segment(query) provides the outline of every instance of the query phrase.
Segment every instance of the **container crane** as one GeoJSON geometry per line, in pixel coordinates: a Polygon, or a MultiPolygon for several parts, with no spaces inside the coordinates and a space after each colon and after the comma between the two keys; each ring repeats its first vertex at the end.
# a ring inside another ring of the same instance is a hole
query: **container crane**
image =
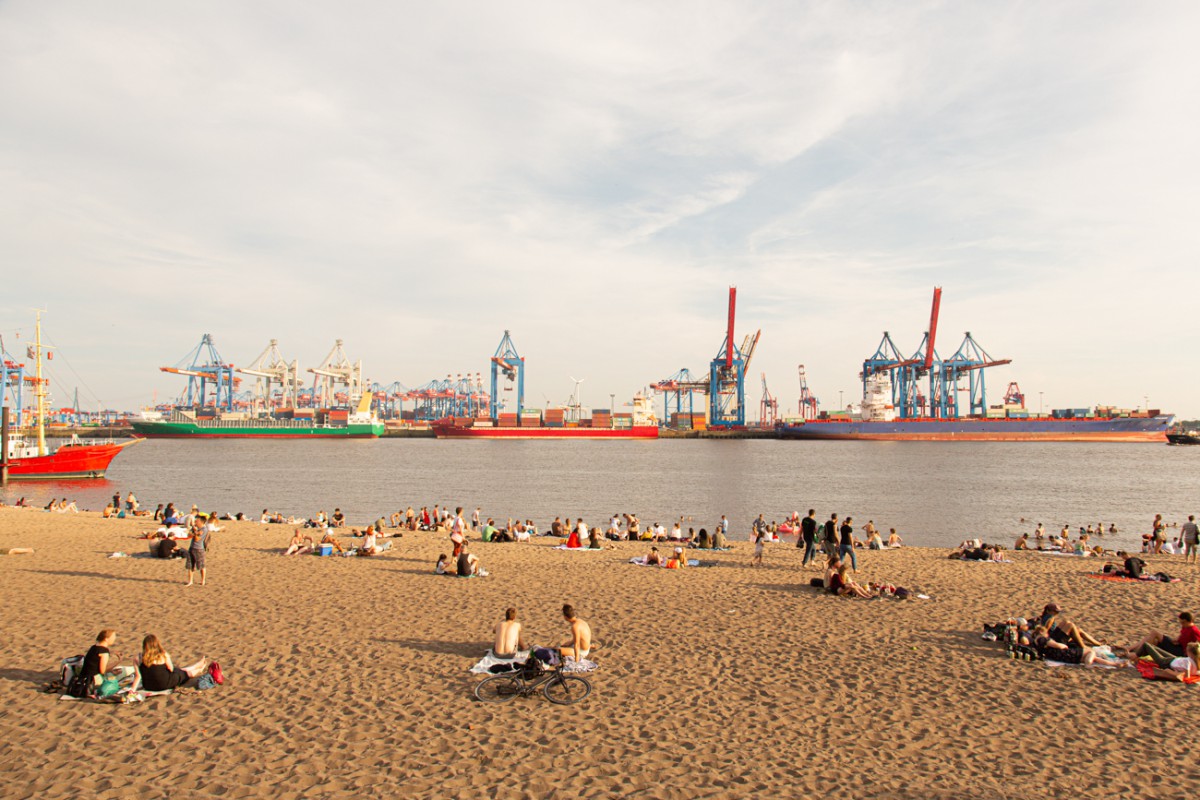
{"type": "Polygon", "coordinates": [[[337,339],[333,348],[318,367],[308,368],[308,372],[314,375],[312,390],[313,401],[315,405],[328,407],[334,405],[337,398],[336,386],[345,386],[346,405],[355,405],[363,394],[362,366],[361,361],[351,362],[346,355],[343,348],[343,340],[337,339]]]}
{"type": "Polygon", "coordinates": [[[672,417],[672,405],[677,419],[679,414],[684,413],[684,399],[686,395],[686,412],[691,420],[695,406],[694,397],[696,393],[708,394],[708,382],[695,380],[686,366],[672,375],[651,385],[651,390],[661,393],[663,397],[663,409],[662,424],[666,425],[672,417]]]}
{"type": "Polygon", "coordinates": [[[224,361],[216,350],[211,335],[206,333],[198,346],[174,366],[160,368],[162,372],[188,376],[186,394],[180,399],[180,405],[190,408],[200,408],[209,406],[209,388],[212,388],[212,407],[229,411],[234,408],[234,392],[241,379],[235,379],[233,365],[224,361]]]}
{"type": "Polygon", "coordinates": [[[802,419],[807,420],[817,419],[819,415],[819,400],[811,392],[807,383],[805,366],[801,363],[798,368],[800,387],[800,394],[798,411],[802,419]]]}
{"type": "MultiPolygon", "coordinates": [[[[511,339],[509,330],[505,330],[502,340],[491,360],[491,388],[489,406],[489,414],[493,421],[498,420],[500,407],[499,390],[499,379],[501,375],[510,383],[516,383],[516,411],[518,418],[524,407],[524,358],[519,355],[511,339]]],[[[513,391],[513,386],[504,386],[503,391],[513,391]]]]}
{"type": "Polygon", "coordinates": [[[735,345],[734,334],[736,303],[736,287],[730,286],[729,293],[727,328],[726,337],[717,355],[710,364],[709,389],[709,427],[728,428],[745,426],[745,372],[761,335],[761,330],[745,338],[740,348],[735,345]]]}
{"type": "Polygon", "coordinates": [[[1025,407],[1025,395],[1021,390],[1017,382],[1012,380],[1008,386],[1004,398],[1004,404],[1007,406],[1014,406],[1025,407]]]}
{"type": "Polygon", "coordinates": [[[26,380],[24,363],[17,362],[4,348],[2,337],[0,339],[0,405],[6,406],[13,409],[11,423],[14,428],[21,428],[23,424],[23,388],[26,380]]]}
{"type": "Polygon", "coordinates": [[[762,397],[760,403],[760,425],[764,427],[773,427],[777,424],[779,417],[778,401],[770,392],[768,388],[765,372],[761,373],[762,387],[762,397]]]}
{"type": "Polygon", "coordinates": [[[253,391],[253,406],[265,411],[275,404],[275,387],[279,390],[279,405],[292,408],[297,407],[299,388],[298,368],[295,360],[289,363],[280,353],[277,339],[271,339],[266,349],[247,367],[235,369],[237,372],[257,378],[253,391]]]}
{"type": "Polygon", "coordinates": [[[965,375],[968,380],[968,401],[967,416],[985,416],[987,411],[985,377],[985,369],[1010,364],[1012,359],[994,359],[976,343],[970,332],[966,332],[964,340],[954,355],[942,362],[942,390],[938,405],[946,411],[944,415],[956,418],[962,415],[957,396],[959,390],[959,380],[965,375]]]}

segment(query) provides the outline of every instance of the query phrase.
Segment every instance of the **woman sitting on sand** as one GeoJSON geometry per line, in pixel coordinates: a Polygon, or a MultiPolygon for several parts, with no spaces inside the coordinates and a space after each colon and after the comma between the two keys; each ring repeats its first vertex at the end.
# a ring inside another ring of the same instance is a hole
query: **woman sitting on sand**
{"type": "Polygon", "coordinates": [[[672,554],[668,559],[665,567],[669,569],[683,569],[687,567],[687,560],[682,548],[677,546],[674,550],[672,554]]]}
{"type": "Polygon", "coordinates": [[[832,594],[838,594],[842,584],[838,573],[841,563],[839,557],[835,554],[828,556],[825,572],[823,578],[823,584],[826,590],[832,594]]]}
{"type": "Polygon", "coordinates": [[[872,529],[868,537],[867,546],[869,550],[883,550],[883,541],[881,535],[877,529],[872,529]]]}
{"type": "Polygon", "coordinates": [[[142,653],[137,665],[142,687],[148,691],[163,691],[172,690],[203,673],[208,665],[207,659],[203,658],[190,666],[181,668],[175,666],[169,653],[164,650],[157,636],[150,634],[143,639],[142,653]]]}
{"type": "Polygon", "coordinates": [[[569,549],[573,549],[582,548],[582,545],[577,528],[572,528],[567,539],[566,546],[569,549]]]}
{"type": "Polygon", "coordinates": [[[358,551],[359,556],[372,556],[377,555],[383,552],[379,546],[377,540],[377,532],[374,526],[370,526],[363,532],[363,542],[358,551]]]}
{"type": "Polygon", "coordinates": [[[333,534],[332,529],[327,528],[321,540],[320,545],[329,544],[340,554],[345,552],[337,539],[333,534]]]}
{"type": "Polygon", "coordinates": [[[439,555],[435,568],[435,574],[440,575],[447,575],[452,576],[455,574],[451,570],[451,562],[449,556],[443,553],[439,555]]]}
{"type": "Polygon", "coordinates": [[[871,598],[877,595],[857,584],[850,575],[850,565],[844,563],[838,568],[837,577],[837,581],[840,585],[836,593],[841,596],[865,598],[871,598]]]}
{"type": "Polygon", "coordinates": [[[302,534],[300,528],[296,528],[288,548],[283,555],[291,555],[310,552],[313,548],[313,541],[312,537],[302,534]]]}
{"type": "Polygon", "coordinates": [[[120,658],[120,654],[110,651],[116,640],[116,632],[111,629],[100,630],[95,643],[89,649],[85,655],[80,670],[68,691],[73,696],[82,698],[92,696],[103,678],[110,677],[119,680],[133,676],[133,667],[117,667],[114,662],[120,658]]]}
{"type": "Polygon", "coordinates": [[[590,530],[588,549],[597,550],[603,549],[601,531],[599,527],[594,527],[590,530]]]}
{"type": "Polygon", "coordinates": [[[662,566],[662,560],[657,548],[652,546],[649,553],[644,558],[644,564],[648,566],[662,566]]]}

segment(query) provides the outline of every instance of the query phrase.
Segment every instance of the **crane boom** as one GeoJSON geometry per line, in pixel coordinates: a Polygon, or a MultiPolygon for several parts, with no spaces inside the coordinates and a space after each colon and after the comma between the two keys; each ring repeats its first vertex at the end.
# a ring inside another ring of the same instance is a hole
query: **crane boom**
{"type": "Polygon", "coordinates": [[[940,309],[940,303],[942,291],[942,287],[935,287],[933,297],[929,330],[925,357],[923,368],[927,373],[931,368],[933,363],[938,318],[940,309]]]}
{"type": "Polygon", "coordinates": [[[727,369],[733,367],[733,351],[734,345],[733,341],[735,322],[736,287],[731,286],[729,290],[729,296],[728,319],[726,343],[725,366],[727,369]]]}

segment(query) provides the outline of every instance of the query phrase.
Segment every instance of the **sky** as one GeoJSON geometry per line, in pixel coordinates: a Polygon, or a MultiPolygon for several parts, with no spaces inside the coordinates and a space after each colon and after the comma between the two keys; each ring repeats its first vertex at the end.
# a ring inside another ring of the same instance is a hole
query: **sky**
{"type": "Polygon", "coordinates": [[[756,418],[763,373],[784,414],[797,411],[799,363],[825,409],[859,398],[859,369],[887,330],[902,350],[915,351],[927,326],[933,286],[944,287],[937,351],[948,357],[968,331],[1002,366],[987,372],[992,403],[1016,380],[1031,407],[1148,406],[1200,418],[1198,349],[1200,132],[1200,4],[1088,2],[736,2],[588,3],[46,2],[0,1],[0,334],[9,353],[23,353],[35,306],[46,309],[44,332],[59,349],[52,367],[56,405],[78,387],[81,407],[132,409],[179,395],[183,381],[157,369],[180,361],[210,332],[223,359],[246,366],[274,339],[301,370],[317,364],[340,338],[371,381],[416,386],[447,375],[484,372],[506,329],[526,362],[526,405],[563,404],[579,379],[583,406],[603,408],[684,367],[702,374],[724,341],[728,286],[738,287],[736,340],[762,329],[747,379],[747,400],[756,418]]]}

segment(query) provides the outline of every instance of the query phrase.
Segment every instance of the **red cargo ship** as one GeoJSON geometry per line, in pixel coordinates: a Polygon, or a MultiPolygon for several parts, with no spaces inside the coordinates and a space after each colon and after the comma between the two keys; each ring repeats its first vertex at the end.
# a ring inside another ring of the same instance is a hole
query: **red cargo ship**
{"type": "Polygon", "coordinates": [[[560,409],[547,409],[544,422],[541,412],[531,411],[522,414],[500,414],[497,423],[491,420],[445,419],[432,423],[435,438],[537,439],[657,439],[659,431],[657,421],[648,399],[639,394],[633,400],[633,413],[614,420],[606,411],[593,412],[592,419],[567,423],[560,409]]]}

